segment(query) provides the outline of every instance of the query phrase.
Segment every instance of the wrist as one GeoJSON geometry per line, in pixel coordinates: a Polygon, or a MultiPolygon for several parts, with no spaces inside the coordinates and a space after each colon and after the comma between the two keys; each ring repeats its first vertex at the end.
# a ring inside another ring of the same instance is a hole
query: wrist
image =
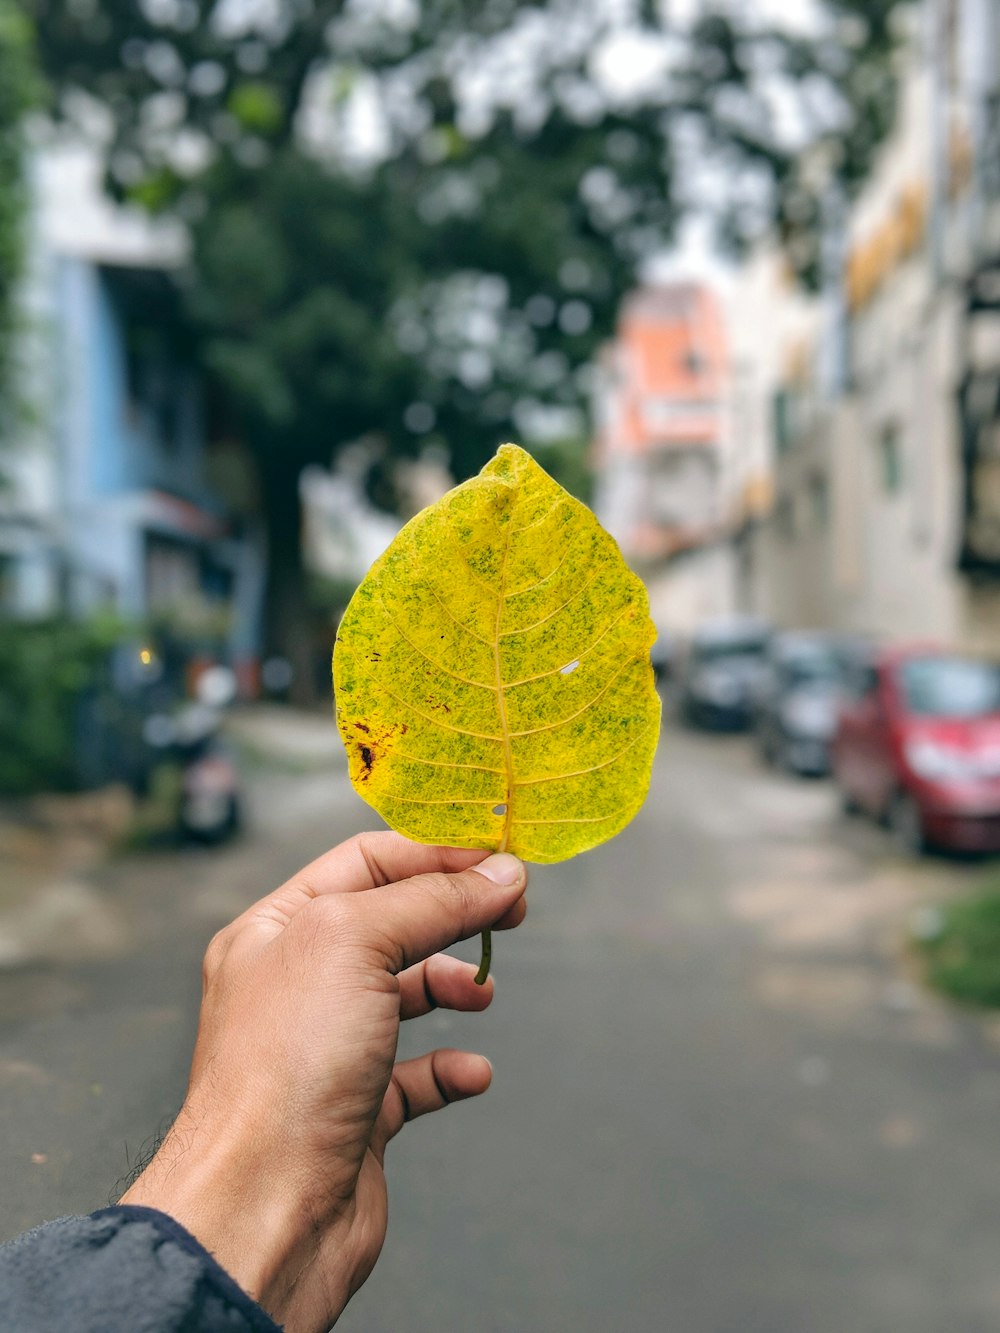
{"type": "MultiPolygon", "coordinates": [[[[152,1207],[174,1218],[209,1252],[234,1281],[278,1322],[283,1324],[293,1285],[315,1258],[322,1227],[306,1193],[290,1175],[277,1180],[273,1167],[281,1152],[264,1151],[260,1144],[241,1136],[211,1132],[202,1124],[192,1127],[190,1114],[183,1110],[151,1163],[120,1199],[119,1204],[152,1207]]],[[[349,1279],[345,1278],[342,1305],[349,1297],[349,1279]]],[[[322,1226],[323,1235],[336,1224],[334,1219],[322,1226]]]]}

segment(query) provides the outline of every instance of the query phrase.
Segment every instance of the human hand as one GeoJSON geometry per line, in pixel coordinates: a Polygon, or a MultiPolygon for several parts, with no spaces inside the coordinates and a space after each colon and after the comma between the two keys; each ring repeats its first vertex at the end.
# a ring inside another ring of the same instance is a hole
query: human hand
{"type": "Polygon", "coordinates": [[[408,1120],[487,1090],[493,1072],[483,1056],[446,1049],[395,1064],[399,1022],[440,1007],[466,1011],[483,1010],[492,1000],[493,983],[474,985],[475,968],[436,951],[483,930],[513,928],[524,918],[525,869],[514,856],[415,845],[395,833],[369,833],[350,839],[308,866],[214,936],[205,955],[200,1023],[185,1102],[156,1156],[119,1202],[157,1208],[179,1220],[289,1333],[315,1333],[328,1329],[372,1270],[384,1240],[388,1212],[383,1164],[386,1145],[408,1120]]]}

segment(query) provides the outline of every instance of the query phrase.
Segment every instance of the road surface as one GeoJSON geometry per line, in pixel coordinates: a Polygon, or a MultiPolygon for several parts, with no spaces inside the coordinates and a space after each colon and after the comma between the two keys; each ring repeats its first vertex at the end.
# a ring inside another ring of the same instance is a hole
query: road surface
{"type": "MultiPolygon", "coordinates": [[[[952,1009],[923,990],[905,942],[913,911],[975,879],[982,867],[901,860],[880,830],[840,818],[829,786],[762,773],[747,741],[670,731],[657,763],[650,797],[636,822],[614,843],[566,865],[534,870],[526,926],[495,941],[496,1002],[487,1016],[434,1015],[404,1033],[403,1054],[438,1044],[474,1046],[495,1062],[491,1094],[410,1126],[390,1151],[391,1227],[380,1267],[337,1326],[347,1333],[835,1333],[983,1333],[1000,1327],[1000,1054],[995,1025],[952,1009]]],[[[4,1122],[0,1236],[49,1216],[99,1207],[181,1098],[195,1019],[200,952],[214,928],[332,842],[371,822],[340,773],[259,777],[255,831],[230,850],[127,859],[100,873],[96,886],[112,942],[75,960],[0,971],[0,1107],[4,1122]]]]}

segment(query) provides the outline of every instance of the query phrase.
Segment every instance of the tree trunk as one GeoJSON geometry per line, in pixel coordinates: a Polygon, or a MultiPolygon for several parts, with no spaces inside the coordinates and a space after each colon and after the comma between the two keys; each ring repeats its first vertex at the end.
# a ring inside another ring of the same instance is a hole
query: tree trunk
{"type": "Polygon", "coordinates": [[[299,466],[297,459],[289,459],[279,443],[259,451],[268,548],[267,555],[268,567],[264,618],[266,653],[285,657],[293,668],[291,701],[300,707],[313,707],[319,703],[316,624],[307,594],[306,575],[302,558],[302,519],[298,488],[299,466]]]}

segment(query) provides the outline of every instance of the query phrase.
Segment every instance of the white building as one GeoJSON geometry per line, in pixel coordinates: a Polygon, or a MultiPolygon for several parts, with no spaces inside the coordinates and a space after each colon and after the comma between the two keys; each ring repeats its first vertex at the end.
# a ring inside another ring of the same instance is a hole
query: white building
{"type": "Polygon", "coordinates": [[[997,111],[1000,106],[1000,13],[993,0],[930,0],[922,8],[907,61],[898,120],[861,195],[849,211],[843,271],[824,299],[838,314],[820,324],[796,374],[788,374],[775,400],[776,457],[772,519],[754,547],[756,607],[785,624],[823,625],[896,638],[932,638],[1000,649],[1000,426],[1000,159],[997,111]],[[823,379],[818,369],[842,357],[845,375],[823,379]]]}

